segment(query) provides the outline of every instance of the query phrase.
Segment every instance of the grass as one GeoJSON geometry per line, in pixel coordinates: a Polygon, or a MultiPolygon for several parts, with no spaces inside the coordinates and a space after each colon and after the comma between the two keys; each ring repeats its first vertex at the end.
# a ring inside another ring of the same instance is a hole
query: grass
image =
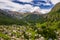
{"type": "Polygon", "coordinates": [[[9,36],[0,32],[0,37],[4,39],[5,40],[10,40],[9,36]]]}

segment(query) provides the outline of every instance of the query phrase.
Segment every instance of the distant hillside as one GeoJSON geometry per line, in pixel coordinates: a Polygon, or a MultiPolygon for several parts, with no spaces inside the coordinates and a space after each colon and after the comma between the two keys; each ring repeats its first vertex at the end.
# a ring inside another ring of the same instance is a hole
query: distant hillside
{"type": "Polygon", "coordinates": [[[16,19],[18,18],[14,18],[10,15],[8,15],[8,13],[2,10],[0,10],[0,25],[8,25],[17,24],[22,25],[20,24],[25,24],[25,22],[21,20],[16,19]]]}

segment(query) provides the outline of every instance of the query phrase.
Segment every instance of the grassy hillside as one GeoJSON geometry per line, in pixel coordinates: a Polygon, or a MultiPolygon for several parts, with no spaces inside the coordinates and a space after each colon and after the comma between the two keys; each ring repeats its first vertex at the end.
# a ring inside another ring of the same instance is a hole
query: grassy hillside
{"type": "Polygon", "coordinates": [[[18,25],[23,24],[24,26],[24,19],[26,18],[24,18],[21,20],[20,20],[16,18],[10,17],[9,15],[5,15],[8,14],[2,10],[0,10],[0,25],[9,25],[16,24],[20,24],[18,25]]]}
{"type": "Polygon", "coordinates": [[[8,15],[5,14],[7,13],[1,10],[0,11],[0,25],[13,25],[11,24],[22,25],[23,24],[24,26],[25,22],[22,20],[18,20],[17,18],[13,18],[8,15]]]}

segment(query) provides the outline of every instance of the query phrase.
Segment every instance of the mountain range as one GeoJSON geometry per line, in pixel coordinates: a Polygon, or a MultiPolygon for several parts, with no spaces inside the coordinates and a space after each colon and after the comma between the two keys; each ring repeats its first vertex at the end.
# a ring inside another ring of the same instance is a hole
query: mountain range
{"type": "Polygon", "coordinates": [[[32,13],[28,12],[26,13],[22,13],[14,11],[4,10],[0,9],[0,24],[21,24],[19,25],[26,24],[27,25],[29,23],[39,23],[37,22],[42,23],[50,21],[52,22],[55,21],[60,21],[60,3],[56,4],[55,7],[51,10],[52,11],[47,14],[40,14],[37,12],[36,11],[32,13]]]}

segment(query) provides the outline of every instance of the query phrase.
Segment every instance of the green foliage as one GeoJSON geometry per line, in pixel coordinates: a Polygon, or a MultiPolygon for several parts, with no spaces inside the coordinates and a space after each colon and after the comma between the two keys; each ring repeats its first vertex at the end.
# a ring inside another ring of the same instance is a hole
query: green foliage
{"type": "Polygon", "coordinates": [[[3,38],[5,39],[3,40],[10,40],[9,36],[0,32],[0,37],[3,38]]]}

